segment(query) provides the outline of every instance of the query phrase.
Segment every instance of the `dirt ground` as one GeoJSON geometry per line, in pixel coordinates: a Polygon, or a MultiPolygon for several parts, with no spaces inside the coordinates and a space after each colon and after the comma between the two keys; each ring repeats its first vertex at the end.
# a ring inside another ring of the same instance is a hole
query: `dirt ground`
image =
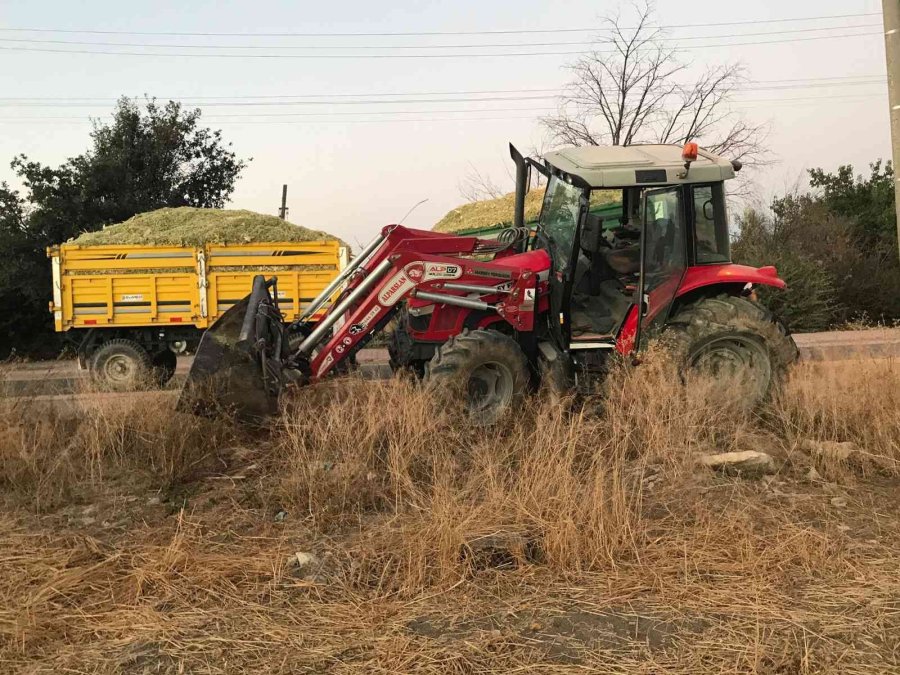
{"type": "Polygon", "coordinates": [[[761,413],[736,413],[699,386],[687,396],[660,371],[613,377],[604,398],[584,405],[534,402],[515,423],[489,433],[461,427],[403,381],[348,383],[338,391],[323,386],[289,408],[284,423],[254,436],[214,423],[190,424],[172,413],[164,397],[96,415],[90,422],[59,422],[51,428],[7,409],[0,440],[4,508],[0,521],[0,671],[21,673],[494,672],[689,673],[857,673],[900,672],[900,363],[884,360],[801,366],[782,395],[761,413]],[[775,473],[728,475],[695,464],[704,452],[763,450],[775,459],[775,473]]]}

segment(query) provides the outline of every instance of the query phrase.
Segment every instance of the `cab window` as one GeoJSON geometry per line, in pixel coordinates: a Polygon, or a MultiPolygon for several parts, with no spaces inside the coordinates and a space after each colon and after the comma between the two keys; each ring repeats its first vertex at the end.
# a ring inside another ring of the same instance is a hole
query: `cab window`
{"type": "Polygon", "coordinates": [[[700,185],[692,187],[694,245],[695,257],[697,264],[723,263],[730,262],[729,237],[724,206],[724,194],[721,183],[713,185],[700,185]]]}

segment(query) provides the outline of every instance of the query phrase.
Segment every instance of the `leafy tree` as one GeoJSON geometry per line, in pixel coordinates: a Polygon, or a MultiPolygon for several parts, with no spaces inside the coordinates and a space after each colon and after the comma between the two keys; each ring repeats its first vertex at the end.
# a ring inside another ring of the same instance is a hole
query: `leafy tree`
{"type": "Polygon", "coordinates": [[[805,194],[790,194],[774,200],[770,215],[752,209],[745,213],[734,249],[735,260],[752,264],[775,264],[790,286],[785,294],[770,294],[768,300],[799,330],[818,330],[858,318],[891,323],[900,319],[900,273],[894,204],[893,170],[890,164],[872,163],[870,178],[855,177],[851,166],[843,166],[834,174],[818,169],[810,170],[810,187],[818,191],[805,194]]]}
{"type": "MultiPolygon", "coordinates": [[[[759,210],[747,208],[740,220],[740,235],[733,247],[733,256],[736,261],[755,266],[774,265],[788,285],[786,291],[771,291],[763,286],[758,288],[762,301],[794,331],[805,332],[825,330],[832,325],[842,309],[837,302],[833,275],[822,263],[800,250],[798,236],[808,218],[786,221],[773,218],[759,210]]],[[[846,225],[841,221],[831,221],[829,229],[838,232],[846,225]]]]}
{"type": "Polygon", "coordinates": [[[152,100],[141,106],[131,99],[121,98],[109,124],[96,123],[91,133],[91,147],[84,153],[53,168],[19,155],[11,163],[27,191],[24,198],[4,185],[0,191],[0,255],[4,261],[0,281],[0,306],[4,311],[0,324],[7,327],[0,336],[0,356],[13,348],[32,348],[38,343],[55,345],[47,304],[51,298],[50,277],[45,250],[85,231],[97,230],[108,224],[123,221],[135,214],[164,207],[190,206],[221,208],[227,201],[246,162],[237,157],[219,131],[200,126],[200,110],[184,110],[178,102],[159,104],[152,100]]]}
{"type": "Polygon", "coordinates": [[[842,165],[834,175],[817,168],[810,171],[810,186],[821,190],[821,201],[834,213],[853,219],[856,225],[855,232],[865,246],[877,248],[881,252],[897,258],[897,233],[894,197],[894,174],[891,162],[883,164],[880,160],[870,165],[870,177],[855,176],[851,165],[842,165]]]}

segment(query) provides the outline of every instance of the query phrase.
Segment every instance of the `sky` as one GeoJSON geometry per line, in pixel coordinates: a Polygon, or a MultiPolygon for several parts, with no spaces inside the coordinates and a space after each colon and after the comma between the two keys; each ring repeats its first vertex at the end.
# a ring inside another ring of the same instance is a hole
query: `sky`
{"type": "MultiPolygon", "coordinates": [[[[600,28],[602,17],[624,6],[616,0],[505,1],[493,0],[344,2],[191,0],[116,1],[3,0],[0,7],[0,180],[19,185],[7,161],[17,154],[54,166],[89,146],[90,119],[107,117],[120,95],[174,98],[203,109],[203,122],[221,130],[239,156],[253,158],[239,181],[229,206],[276,214],[283,182],[288,184],[289,220],[361,244],[423,200],[403,223],[427,229],[463,200],[458,187],[473,166],[511,191],[507,143],[528,149],[546,144],[546,134],[539,122],[570,77],[567,68],[594,34],[569,30],[600,28]],[[566,32],[469,34],[474,31],[558,31],[566,32]],[[499,52],[525,54],[514,56],[472,56],[499,52]],[[117,56],[81,52],[128,51],[117,56]],[[159,35],[177,32],[233,35],[159,35]],[[492,92],[455,96],[446,92],[492,92]],[[519,47],[459,47],[500,44],[519,47]],[[187,56],[213,53],[235,57],[187,56]]],[[[750,82],[735,98],[735,109],[753,123],[767,123],[773,163],[752,174],[761,202],[802,182],[805,170],[814,166],[832,170],[848,162],[861,171],[873,160],[891,156],[880,0],[758,0],[752,4],[703,0],[657,1],[656,18],[693,68],[740,62],[750,82]]]]}

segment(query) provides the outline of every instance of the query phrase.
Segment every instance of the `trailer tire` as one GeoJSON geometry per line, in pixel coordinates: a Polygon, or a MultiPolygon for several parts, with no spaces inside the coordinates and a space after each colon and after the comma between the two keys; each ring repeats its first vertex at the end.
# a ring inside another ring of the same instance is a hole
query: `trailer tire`
{"type": "Polygon", "coordinates": [[[149,353],[137,342],[127,339],[113,339],[104,343],[93,352],[90,361],[90,372],[92,381],[102,388],[114,391],[130,391],[142,388],[152,381],[153,367],[149,353]]]}
{"type": "Polygon", "coordinates": [[[426,368],[425,381],[437,395],[463,400],[471,422],[480,426],[489,426],[495,423],[506,413],[520,405],[527,391],[530,375],[527,359],[517,342],[509,336],[490,330],[477,329],[471,331],[465,330],[439,347],[426,368]]]}
{"type": "Polygon", "coordinates": [[[715,376],[723,373],[735,375],[740,371],[740,383],[748,386],[743,392],[748,408],[753,408],[767,399],[781,384],[789,366],[798,359],[799,351],[788,330],[764,307],[748,299],[723,294],[718,296],[704,298],[680,309],[670,320],[664,333],[664,341],[673,351],[684,376],[691,371],[707,372],[715,376]]]}
{"type": "Polygon", "coordinates": [[[171,380],[175,373],[177,365],[177,354],[170,349],[164,349],[153,356],[152,360],[153,376],[155,382],[160,386],[164,386],[171,380]]]}

